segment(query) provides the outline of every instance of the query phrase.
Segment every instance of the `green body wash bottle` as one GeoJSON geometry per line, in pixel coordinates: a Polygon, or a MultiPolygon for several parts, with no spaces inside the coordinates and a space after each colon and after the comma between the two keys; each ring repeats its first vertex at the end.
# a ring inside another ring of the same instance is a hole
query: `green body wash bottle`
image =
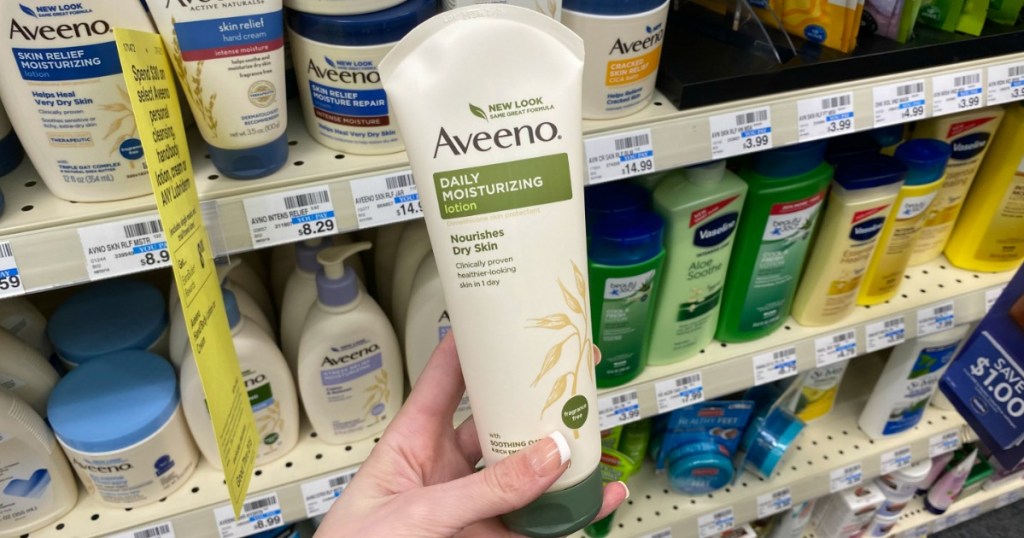
{"type": "Polygon", "coordinates": [[[665,254],[662,242],[664,223],[659,215],[641,210],[621,219],[601,219],[591,224],[589,249],[589,268],[592,324],[595,343],[602,352],[602,362],[596,367],[598,388],[620,386],[634,379],[646,367],[651,322],[665,254]]]}
{"type": "Polygon", "coordinates": [[[824,161],[824,140],[785,147],[760,153],[739,173],[749,187],[729,266],[716,337],[721,342],[744,342],[765,336],[780,327],[788,317],[802,268],[834,169],[824,161]]]}
{"type": "Polygon", "coordinates": [[[665,241],[667,247],[665,274],[658,293],[650,345],[649,364],[658,365],[673,363],[696,354],[712,340],[715,332],[727,269],[747,189],[746,182],[725,169],[724,160],[671,172],[654,191],[654,210],[666,220],[665,241]]]}

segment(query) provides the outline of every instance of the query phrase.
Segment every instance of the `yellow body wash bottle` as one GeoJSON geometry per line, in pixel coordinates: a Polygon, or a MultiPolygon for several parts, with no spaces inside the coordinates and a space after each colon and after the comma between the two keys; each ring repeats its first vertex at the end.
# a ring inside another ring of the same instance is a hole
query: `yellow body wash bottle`
{"type": "Polygon", "coordinates": [[[917,139],[905,142],[897,148],[894,156],[908,168],[906,178],[882,231],[882,235],[866,272],[857,300],[858,304],[867,305],[882,303],[896,294],[901,283],[915,242],[921,231],[929,208],[945,178],[945,171],[951,152],[951,146],[943,141],[928,139],[917,139]]]}
{"type": "Polygon", "coordinates": [[[1008,107],[1002,124],[977,175],[945,250],[946,256],[952,264],[960,268],[975,271],[1003,271],[1015,269],[1024,256],[1024,103],[1008,107]]]}

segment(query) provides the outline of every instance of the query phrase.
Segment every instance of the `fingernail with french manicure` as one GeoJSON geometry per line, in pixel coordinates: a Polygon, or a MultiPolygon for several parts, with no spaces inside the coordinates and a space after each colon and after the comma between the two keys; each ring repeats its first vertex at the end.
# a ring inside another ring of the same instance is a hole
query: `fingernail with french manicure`
{"type": "Polygon", "coordinates": [[[553,443],[545,443],[549,448],[543,451],[538,451],[530,455],[531,463],[533,467],[539,475],[547,475],[558,471],[571,458],[571,450],[564,436],[559,432],[554,432],[548,437],[553,443]]]}
{"type": "Polygon", "coordinates": [[[622,487],[625,491],[625,497],[627,500],[630,496],[630,491],[628,487],[625,482],[619,481],[617,482],[622,485],[622,487]]]}

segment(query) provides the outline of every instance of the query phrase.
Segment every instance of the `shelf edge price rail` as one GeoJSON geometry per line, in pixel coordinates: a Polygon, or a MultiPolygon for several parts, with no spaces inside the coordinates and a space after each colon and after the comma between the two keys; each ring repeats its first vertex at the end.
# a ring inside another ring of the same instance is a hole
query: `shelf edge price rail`
{"type": "Polygon", "coordinates": [[[285,192],[244,199],[243,203],[248,223],[253,246],[257,248],[282,244],[334,234],[338,232],[335,211],[329,188],[324,186],[292,190],[285,192]]]}
{"type": "Polygon", "coordinates": [[[349,181],[357,222],[357,228],[362,229],[415,219],[422,217],[422,206],[411,170],[404,170],[398,172],[349,181]]]}
{"type": "Polygon", "coordinates": [[[203,219],[172,71],[159,34],[116,28],[114,32],[121,65],[139,132],[177,288],[180,292],[191,345],[199,371],[224,471],[225,481],[231,502],[227,508],[237,517],[241,512],[253,469],[257,444],[255,423],[247,392],[244,386],[223,303],[223,296],[213,260],[213,249],[203,219]]]}
{"type": "Polygon", "coordinates": [[[642,129],[613,135],[585,139],[585,149],[590,185],[656,172],[651,129],[642,129]]]}
{"type": "Polygon", "coordinates": [[[764,106],[745,110],[712,116],[709,118],[711,155],[714,160],[749,153],[762,151],[773,148],[773,133],[770,106],[764,106]]]}
{"type": "Polygon", "coordinates": [[[78,233],[82,249],[85,256],[88,276],[91,281],[130,274],[170,265],[171,258],[160,217],[150,215],[79,228],[78,233]]]}

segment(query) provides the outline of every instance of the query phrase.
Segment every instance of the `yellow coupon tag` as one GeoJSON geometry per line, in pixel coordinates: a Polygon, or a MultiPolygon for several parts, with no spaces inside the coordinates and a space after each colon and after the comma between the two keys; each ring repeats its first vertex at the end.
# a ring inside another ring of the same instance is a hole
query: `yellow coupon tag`
{"type": "Polygon", "coordinates": [[[122,68],[173,266],[173,270],[211,418],[236,519],[246,495],[253,468],[257,444],[255,424],[232,339],[207,231],[204,225],[171,68],[160,35],[124,29],[114,29],[122,68]]]}

